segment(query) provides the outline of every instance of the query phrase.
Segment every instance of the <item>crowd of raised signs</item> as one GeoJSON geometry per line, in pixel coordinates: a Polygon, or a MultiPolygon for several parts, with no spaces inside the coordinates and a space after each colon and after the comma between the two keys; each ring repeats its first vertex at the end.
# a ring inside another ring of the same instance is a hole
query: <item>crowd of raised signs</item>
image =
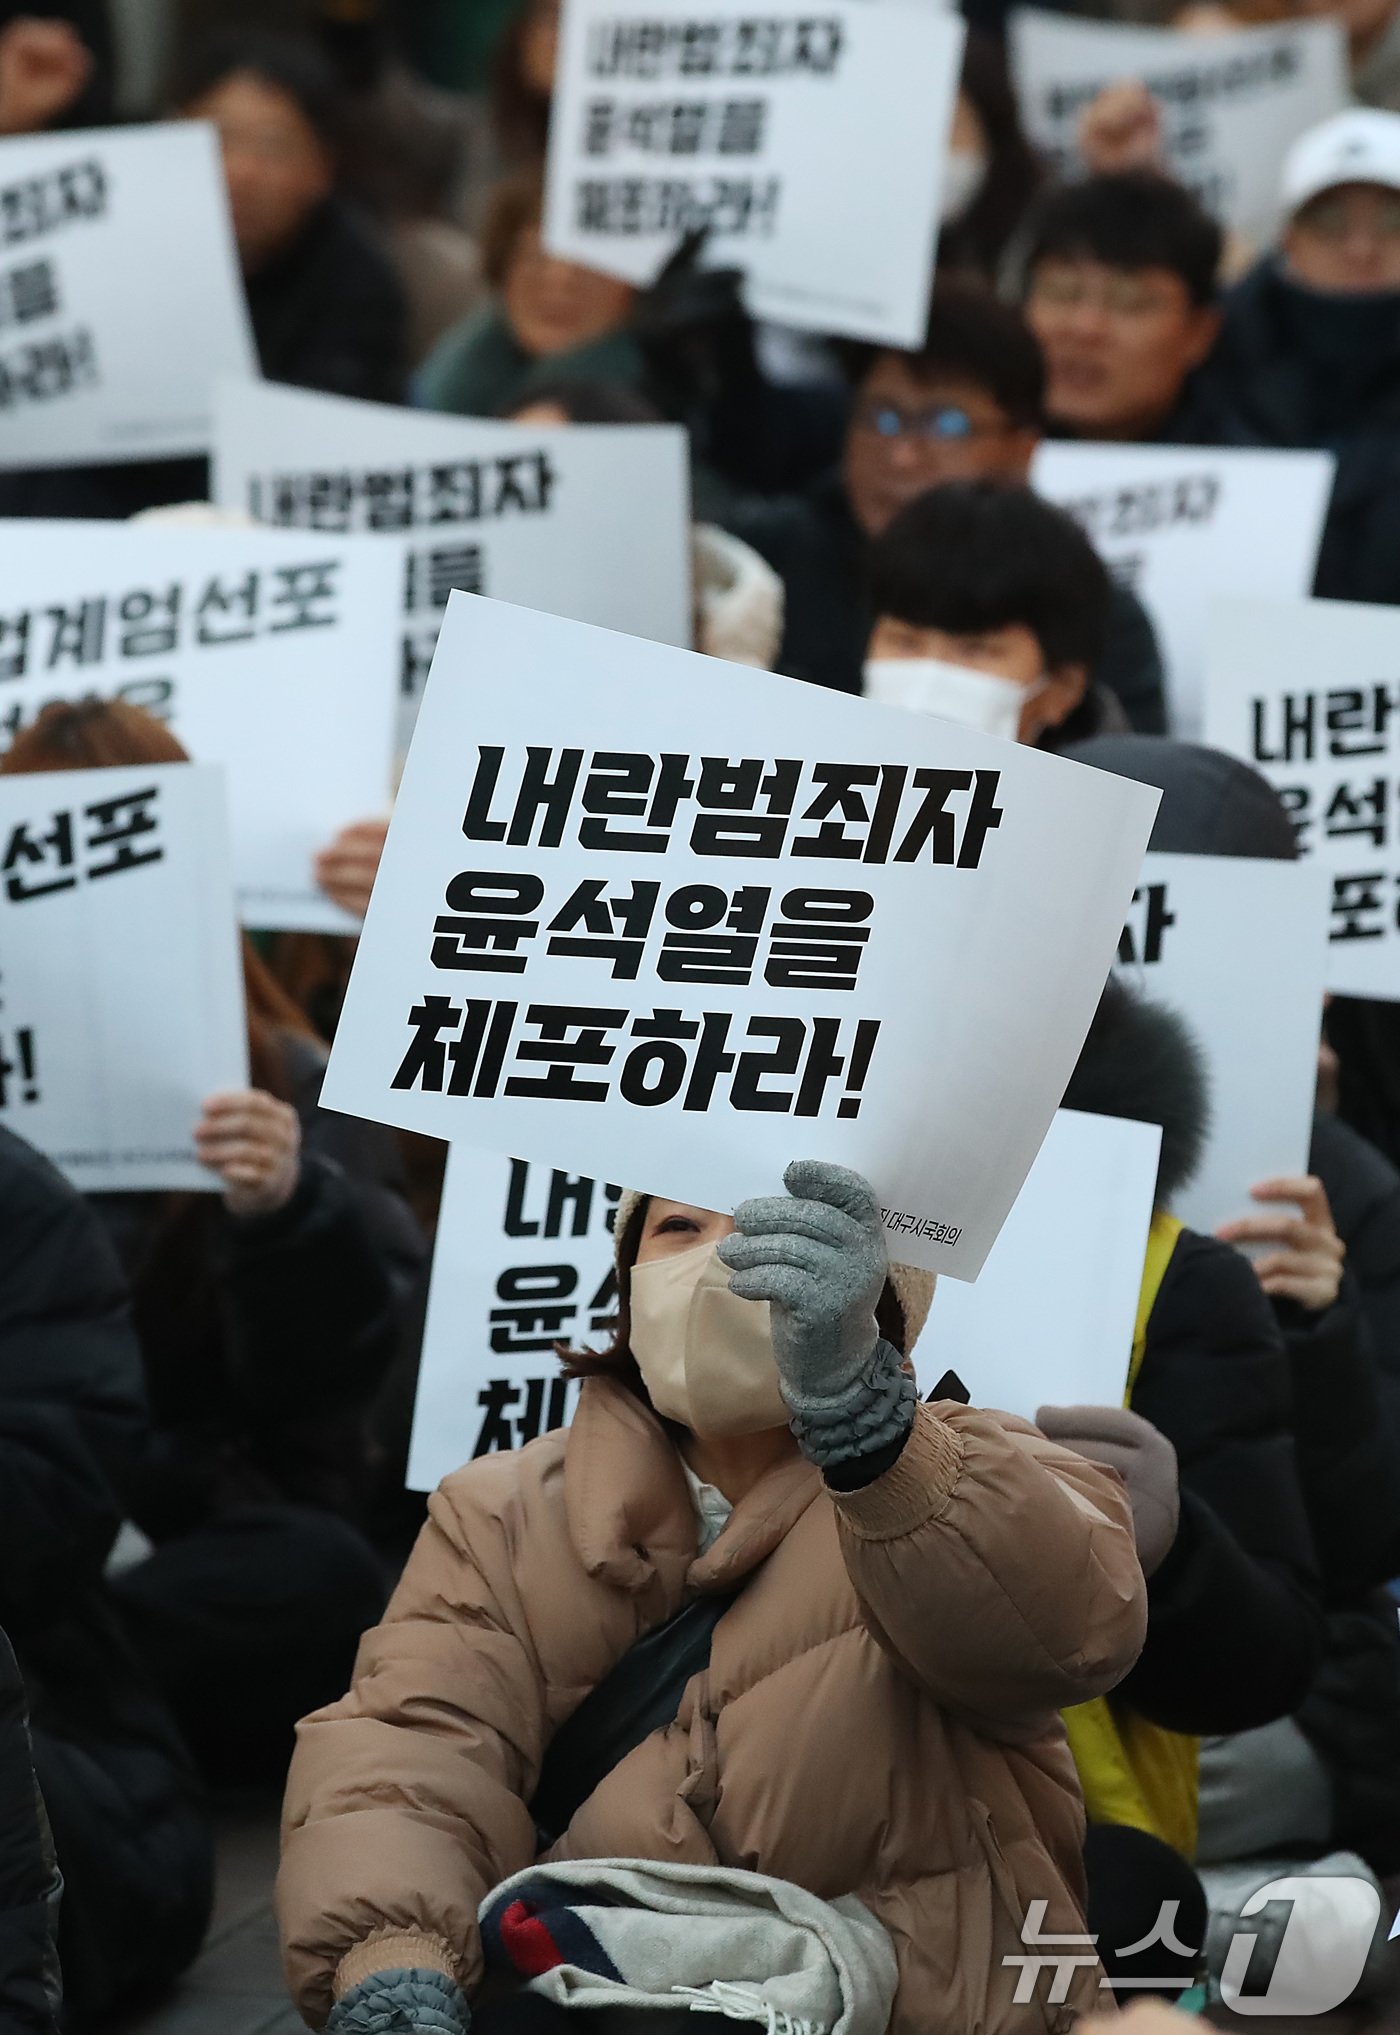
{"type": "Polygon", "coordinates": [[[180,1985],[209,1932],[220,1805],[285,1797],[278,1909],[290,2001],[336,2035],[554,2035],[561,2019],[670,2035],[696,2010],[795,2035],[1016,2035],[1257,2023],[1373,2035],[1400,2009],[1400,796],[1400,0],[964,0],[149,0],[0,7],[0,2035],[116,2030],[180,1985]]]}

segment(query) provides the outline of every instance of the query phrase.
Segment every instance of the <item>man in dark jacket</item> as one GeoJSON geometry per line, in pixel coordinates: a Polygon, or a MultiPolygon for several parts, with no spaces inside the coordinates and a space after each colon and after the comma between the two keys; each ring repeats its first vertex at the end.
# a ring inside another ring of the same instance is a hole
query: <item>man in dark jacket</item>
{"type": "MultiPolygon", "coordinates": [[[[1044,365],[1033,337],[1018,313],[973,287],[939,283],[923,348],[914,353],[877,352],[860,378],[841,467],[802,497],[745,506],[720,519],[764,554],[785,581],[786,621],[778,668],[789,675],[840,691],[857,694],[873,620],[865,577],[868,546],[912,500],[947,481],[987,479],[1024,486],[1043,430],[1044,365]]],[[[1132,726],[1153,733],[1166,727],[1162,667],[1151,623],[1131,591],[1113,588],[1107,638],[1093,680],[1117,696],[1132,726]]]]}
{"type": "Polygon", "coordinates": [[[0,2027],[14,2035],[57,2035],[61,1997],[56,1933],[60,1887],[49,1828],[33,1767],[22,1678],[8,1639],[0,1632],[0,2027]]]}
{"type": "Polygon", "coordinates": [[[31,1709],[34,1756],[64,1881],[60,1936],[69,2027],[88,2025],[132,1992],[170,1979],[194,1956],[207,1925],[212,1895],[212,1846],[197,1781],[168,1712],[134,1660],[104,1581],[104,1565],[123,1518],[122,1486],[145,1442],[140,1363],[119,1268],[91,1211],[55,1170],[11,1133],[0,1128],[0,1615],[23,1672],[31,1709]]]}
{"type": "Polygon", "coordinates": [[[1302,137],[1285,167],[1283,195],[1288,218],[1279,244],[1226,297],[1219,343],[1199,379],[1201,400],[1214,416],[1229,418],[1227,443],[1331,449],[1340,461],[1314,583],[1318,596],[1387,603],[1400,600],[1400,114],[1353,108],[1302,137]]]}

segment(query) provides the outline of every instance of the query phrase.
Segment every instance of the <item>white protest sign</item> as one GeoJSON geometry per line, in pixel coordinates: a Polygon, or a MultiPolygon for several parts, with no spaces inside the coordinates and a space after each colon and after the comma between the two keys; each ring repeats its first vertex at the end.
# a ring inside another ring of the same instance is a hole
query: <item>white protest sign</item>
{"type": "Polygon", "coordinates": [[[1248,1190],[1263,1179],[1308,1172],[1327,943],[1327,887],[1320,871],[1300,863],[1239,857],[1148,853],[1120,947],[1120,971],[1151,1001],[1169,1006],[1186,1020],[1204,1054],[1209,1079],[1210,1127],[1200,1168],[1173,1200],[1173,1211],[1192,1228],[1210,1235],[1222,1224],[1258,1210],[1248,1190]]]}
{"type": "Polygon", "coordinates": [[[617,1303],[611,1225],[620,1190],[587,1179],[456,1145],[448,1155],[414,1409],[407,1488],[430,1491],[449,1473],[478,1455],[519,1447],[570,1419],[578,1390],[563,1379],[555,1346],[604,1348],[617,1303]]]}
{"type": "Polygon", "coordinates": [[[1306,595],[1311,588],[1335,470],[1334,457],[1322,452],[1263,449],[1218,449],[1056,442],[1040,446],[1031,474],[1036,491],[1075,516],[1116,578],[1142,599],[1157,630],[1166,670],[1171,731],[1182,737],[1197,737],[1201,727],[1206,611],[1211,595],[1223,591],[1287,597],[1306,595]]]}
{"type": "Polygon", "coordinates": [[[1332,993],[1400,1001],[1400,670],[1400,611],[1387,607],[1328,601],[1270,601],[1221,598],[1212,606],[1207,659],[1206,741],[1254,765],[1274,784],[1291,814],[1301,853],[1318,864],[1330,880],[1324,984],[1332,993]]]}
{"type": "Polygon", "coordinates": [[[1081,1046],[1112,959],[1159,797],[1142,786],[935,720],[483,599],[452,597],[347,994],[323,1097],[329,1106],[721,1209],[773,1186],[790,1159],[811,1154],[862,1169],[880,1191],[893,1247],[912,1262],[974,1278],[1045,1133],[1081,1046]]]}
{"type": "Polygon", "coordinates": [[[402,578],[399,745],[406,748],[450,590],[480,593],[663,642],[687,645],[692,638],[688,437],[674,425],[527,426],[505,421],[458,419],[246,381],[220,383],[215,402],[214,499],[261,522],[334,534],[370,531],[397,548],[402,578]]]}
{"type": "Polygon", "coordinates": [[[1157,1125],[1059,1110],[975,1287],[941,1280],[914,1356],[921,1391],[927,1396],[950,1369],[957,1374],[974,1403],[1033,1419],[1040,1405],[1123,1404],[1156,1180],[1161,1133],[1157,1125]]]}
{"type": "Polygon", "coordinates": [[[208,124],[171,124],[0,139],[0,468],[129,461],[202,453],[210,443],[212,383],[218,373],[257,374],[257,360],[238,267],[216,134],[208,124]]]}
{"type": "Polygon", "coordinates": [[[0,1123],[46,1154],[80,1190],[217,1190],[222,1183],[195,1158],[193,1132],[208,1095],[247,1086],[247,1034],[222,772],[212,766],[162,765],[0,777],[0,1123]]]}
{"type": "Polygon", "coordinates": [[[122,699],[165,719],[196,761],[226,766],[240,912],[250,926],[352,932],[358,926],[315,888],[311,860],[344,824],[384,811],[390,793],[400,578],[398,560],[371,540],[265,530],[231,530],[97,522],[17,521],[0,523],[0,748],[53,700],[122,699]]]}
{"type": "Polygon", "coordinates": [[[787,4],[758,15],[745,0],[565,0],[551,121],[544,241],[555,254],[642,286],[651,282],[688,233],[707,228],[706,261],[743,269],[750,313],[792,326],[910,348],[921,342],[927,322],[945,161],[965,32],[960,17],[931,0],[828,0],[817,10],[787,4]]]}
{"type": "Polygon", "coordinates": [[[1082,171],[1076,133],[1085,108],[1105,88],[1129,79],[1143,82],[1161,109],[1164,152],[1168,169],[1229,227],[1256,240],[1266,238],[1278,221],[1280,175],[1285,155],[1300,133],[1349,104],[1348,65],[1343,29],[1336,20],[1307,20],[1217,34],[1082,20],[1030,8],[1013,13],[1008,29],[1012,70],[1025,128],[1032,142],[1051,157],[1061,177],[1082,171]]]}

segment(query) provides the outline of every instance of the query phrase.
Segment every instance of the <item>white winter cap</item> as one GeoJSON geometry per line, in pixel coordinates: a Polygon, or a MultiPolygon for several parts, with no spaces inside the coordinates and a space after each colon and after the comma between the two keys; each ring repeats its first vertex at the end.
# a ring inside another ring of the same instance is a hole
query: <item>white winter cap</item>
{"type": "Polygon", "coordinates": [[[1330,189],[1347,184],[1372,184],[1400,190],[1400,114],[1372,108],[1353,108],[1336,115],[1305,132],[1292,147],[1284,162],[1281,195],[1285,213],[1289,218],[1313,198],[1330,189]]]}

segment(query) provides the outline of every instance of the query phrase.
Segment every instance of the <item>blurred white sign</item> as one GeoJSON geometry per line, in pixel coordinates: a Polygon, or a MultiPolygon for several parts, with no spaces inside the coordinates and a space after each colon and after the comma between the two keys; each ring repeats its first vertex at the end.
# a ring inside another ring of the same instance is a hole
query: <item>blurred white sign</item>
{"type": "Polygon", "coordinates": [[[1333,455],[1310,451],[1201,448],[1056,442],[1043,444],[1035,456],[1031,479],[1038,493],[1075,515],[1115,578],[1139,595],[1155,624],[1165,664],[1171,729],[1178,737],[1200,737],[1207,605],[1222,590],[1277,596],[1305,595],[1311,588],[1335,472],[1333,455]]]}
{"type": "Polygon", "coordinates": [[[965,32],[958,14],[929,0],[826,0],[820,11],[780,5],[757,16],[749,0],[631,0],[564,0],[551,124],[545,242],[557,255],[643,287],[690,233],[707,230],[706,260],[743,270],[751,314],[802,328],[912,348],[925,332],[940,218],[942,181],[965,32]]]}
{"type": "Polygon", "coordinates": [[[107,130],[85,130],[0,139],[0,468],[120,462],[202,453],[210,445],[213,380],[220,373],[256,375],[257,361],[237,258],[215,130],[204,123],[182,122],[107,130]]]}
{"type": "Polygon", "coordinates": [[[369,539],[274,531],[34,520],[0,523],[0,748],[53,700],[123,699],[167,721],[196,761],[226,765],[240,913],[252,927],[353,932],[359,923],[325,899],[312,880],[312,857],[346,824],[384,811],[392,788],[394,672],[401,585],[398,558],[369,539]]]}
{"type": "Polygon", "coordinates": [[[192,1133],[209,1094],[247,1086],[247,1033],[223,780],[216,767],[165,765],[0,777],[0,1123],[46,1154],[80,1190],[217,1190],[221,1182],[196,1161],[192,1133]]]}
{"type": "Polygon", "coordinates": [[[1144,83],[1160,107],[1166,167],[1214,214],[1238,233],[1262,241],[1278,222],[1280,173],[1289,147],[1305,130],[1344,108],[1351,100],[1345,39],[1340,20],[1316,19],[1224,32],[1192,32],[1081,19],[1024,8],[1010,16],[1009,45],[1013,75],[1027,133],[1064,177],[1082,170],[1076,138],[1082,113],[1102,89],[1130,79],[1144,83]]]}

